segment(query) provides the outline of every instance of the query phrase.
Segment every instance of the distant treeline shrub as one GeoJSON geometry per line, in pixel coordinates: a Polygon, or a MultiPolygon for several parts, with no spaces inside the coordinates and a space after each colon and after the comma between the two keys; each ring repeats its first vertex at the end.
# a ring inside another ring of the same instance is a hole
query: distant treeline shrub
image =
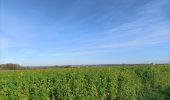
{"type": "Polygon", "coordinates": [[[0,65],[0,69],[5,70],[13,70],[20,69],[21,68],[19,64],[14,64],[8,63],[10,64],[2,64],[0,65]]]}

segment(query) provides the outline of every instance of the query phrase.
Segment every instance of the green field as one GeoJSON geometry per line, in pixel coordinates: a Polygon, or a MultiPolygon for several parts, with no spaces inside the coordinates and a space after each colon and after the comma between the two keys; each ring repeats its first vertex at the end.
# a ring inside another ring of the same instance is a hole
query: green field
{"type": "Polygon", "coordinates": [[[125,66],[103,67],[77,68],[60,68],[42,69],[20,70],[0,70],[0,100],[170,100],[170,65],[140,65],[138,66],[125,66]]]}

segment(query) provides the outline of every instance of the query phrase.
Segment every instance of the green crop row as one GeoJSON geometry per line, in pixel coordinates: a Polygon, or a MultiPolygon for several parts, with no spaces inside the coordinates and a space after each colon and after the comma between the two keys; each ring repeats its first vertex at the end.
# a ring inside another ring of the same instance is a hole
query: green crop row
{"type": "Polygon", "coordinates": [[[170,100],[170,65],[148,65],[144,66],[132,66],[102,67],[80,68],[60,68],[28,70],[0,71],[0,100],[170,100]]]}

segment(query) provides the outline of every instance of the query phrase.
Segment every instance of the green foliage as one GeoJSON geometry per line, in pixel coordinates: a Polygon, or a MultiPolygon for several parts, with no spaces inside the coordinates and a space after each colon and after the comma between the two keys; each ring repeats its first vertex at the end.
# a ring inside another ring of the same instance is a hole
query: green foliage
{"type": "Polygon", "coordinates": [[[29,70],[14,70],[16,71],[5,70],[0,72],[0,100],[170,100],[170,65],[149,65],[145,66],[113,67],[103,67],[81,68],[65,68],[47,69],[43,69],[37,70],[39,69],[29,70]]]}

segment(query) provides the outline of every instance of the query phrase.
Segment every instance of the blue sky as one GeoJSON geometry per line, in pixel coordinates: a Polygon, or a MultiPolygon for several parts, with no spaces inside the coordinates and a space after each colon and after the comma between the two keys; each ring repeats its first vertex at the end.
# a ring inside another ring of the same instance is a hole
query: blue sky
{"type": "Polygon", "coordinates": [[[170,63],[170,0],[1,0],[0,11],[0,63],[17,63],[23,65],[47,65],[80,64],[86,64],[127,63],[170,63]]]}

